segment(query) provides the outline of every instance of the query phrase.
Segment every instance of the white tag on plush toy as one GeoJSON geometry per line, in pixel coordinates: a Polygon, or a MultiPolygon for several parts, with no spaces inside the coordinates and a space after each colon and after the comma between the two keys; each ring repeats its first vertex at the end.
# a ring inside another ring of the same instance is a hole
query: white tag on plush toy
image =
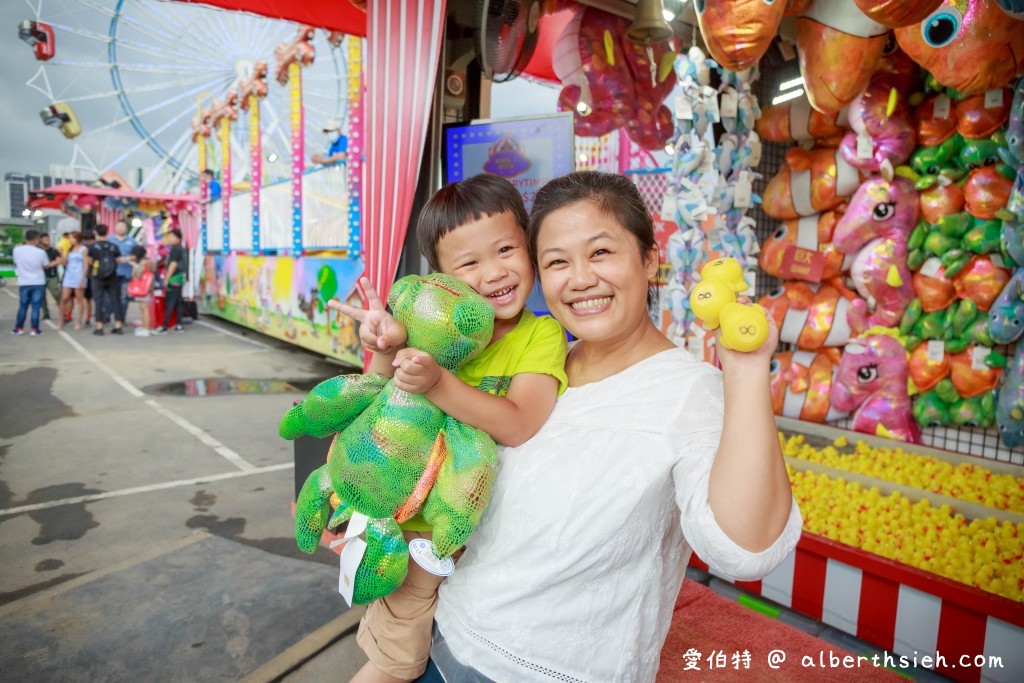
{"type": "Polygon", "coordinates": [[[722,117],[729,118],[735,118],[738,114],[738,96],[736,92],[728,90],[722,93],[721,98],[720,112],[722,117]]]}
{"type": "Polygon", "coordinates": [[[929,257],[922,265],[919,271],[922,276],[929,277],[936,277],[942,267],[942,264],[940,259],[936,257],[929,257]]]}
{"type": "Polygon", "coordinates": [[[950,118],[951,110],[951,101],[949,97],[945,95],[938,95],[933,102],[933,117],[936,119],[945,120],[950,118]]]}
{"type": "Polygon", "coordinates": [[[426,571],[432,574],[443,577],[450,576],[454,571],[454,562],[450,557],[439,559],[434,555],[432,542],[426,539],[420,538],[416,538],[408,543],[410,557],[421,567],[426,571]]]}
{"type": "Polygon", "coordinates": [[[675,220],[677,201],[677,193],[670,189],[664,195],[659,215],[663,221],[673,221],[675,220]]]}
{"type": "Polygon", "coordinates": [[[752,178],[749,172],[744,171],[739,174],[739,178],[735,186],[734,195],[734,208],[741,209],[750,207],[752,198],[752,178]]]}
{"type": "Polygon", "coordinates": [[[998,88],[987,91],[985,94],[984,104],[985,108],[998,108],[1002,107],[1004,94],[1002,88],[998,88]]]}
{"type": "Polygon", "coordinates": [[[348,540],[340,555],[339,593],[343,596],[347,604],[352,605],[355,575],[367,548],[367,544],[362,538],[354,537],[348,540]]]}
{"type": "Polygon", "coordinates": [[[675,99],[675,115],[678,120],[693,120],[694,117],[692,105],[688,97],[682,96],[677,96],[675,99]]]}
{"type": "Polygon", "coordinates": [[[857,143],[857,159],[870,159],[873,155],[873,140],[870,134],[865,130],[858,134],[856,139],[857,143]]]}
{"type": "Polygon", "coordinates": [[[938,363],[942,362],[944,355],[944,341],[940,340],[929,340],[927,343],[927,361],[934,363],[938,363]]]}
{"type": "Polygon", "coordinates": [[[972,370],[979,371],[989,370],[986,360],[992,349],[981,346],[976,346],[972,348],[971,356],[972,360],[971,365],[972,370]]]}
{"type": "Polygon", "coordinates": [[[369,518],[367,515],[357,512],[353,512],[348,524],[344,538],[348,538],[360,536],[365,531],[369,518]]]}

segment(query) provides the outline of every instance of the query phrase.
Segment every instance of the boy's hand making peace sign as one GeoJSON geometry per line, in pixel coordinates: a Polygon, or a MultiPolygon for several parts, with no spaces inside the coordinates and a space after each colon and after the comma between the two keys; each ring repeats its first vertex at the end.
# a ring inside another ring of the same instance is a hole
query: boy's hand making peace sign
{"type": "Polygon", "coordinates": [[[359,337],[364,348],[374,353],[393,355],[406,344],[407,332],[405,326],[388,313],[374,288],[367,277],[361,277],[359,283],[367,301],[367,310],[355,308],[336,300],[329,301],[327,306],[360,322],[359,337]]]}

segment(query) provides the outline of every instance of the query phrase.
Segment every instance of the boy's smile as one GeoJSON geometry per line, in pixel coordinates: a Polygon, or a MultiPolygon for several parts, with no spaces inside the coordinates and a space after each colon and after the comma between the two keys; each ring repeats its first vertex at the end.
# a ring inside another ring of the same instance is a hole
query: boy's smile
{"type": "Polygon", "coordinates": [[[436,248],[440,270],[467,283],[488,300],[495,308],[496,338],[500,336],[497,329],[505,321],[509,330],[517,322],[533,286],[534,272],[529,258],[524,232],[510,211],[492,216],[485,216],[460,226],[439,238],[436,248]]]}

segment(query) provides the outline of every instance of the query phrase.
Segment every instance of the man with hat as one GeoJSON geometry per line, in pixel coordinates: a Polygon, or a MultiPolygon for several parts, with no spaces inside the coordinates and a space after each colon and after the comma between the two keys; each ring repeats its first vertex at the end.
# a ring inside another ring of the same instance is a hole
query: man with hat
{"type": "Polygon", "coordinates": [[[341,122],[336,119],[331,119],[324,124],[323,131],[327,135],[330,145],[327,155],[315,154],[310,158],[314,163],[322,165],[328,165],[344,161],[347,156],[347,137],[341,133],[341,122]]]}

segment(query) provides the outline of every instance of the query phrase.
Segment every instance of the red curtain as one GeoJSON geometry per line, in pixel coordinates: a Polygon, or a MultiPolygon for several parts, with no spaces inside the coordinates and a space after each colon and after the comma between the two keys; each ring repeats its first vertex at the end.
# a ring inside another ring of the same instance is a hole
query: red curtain
{"type": "Polygon", "coordinates": [[[446,0],[421,0],[413,4],[402,0],[373,0],[368,4],[367,83],[365,116],[366,154],[361,238],[368,278],[384,299],[394,278],[405,237],[416,187],[442,40],[446,0]]]}

